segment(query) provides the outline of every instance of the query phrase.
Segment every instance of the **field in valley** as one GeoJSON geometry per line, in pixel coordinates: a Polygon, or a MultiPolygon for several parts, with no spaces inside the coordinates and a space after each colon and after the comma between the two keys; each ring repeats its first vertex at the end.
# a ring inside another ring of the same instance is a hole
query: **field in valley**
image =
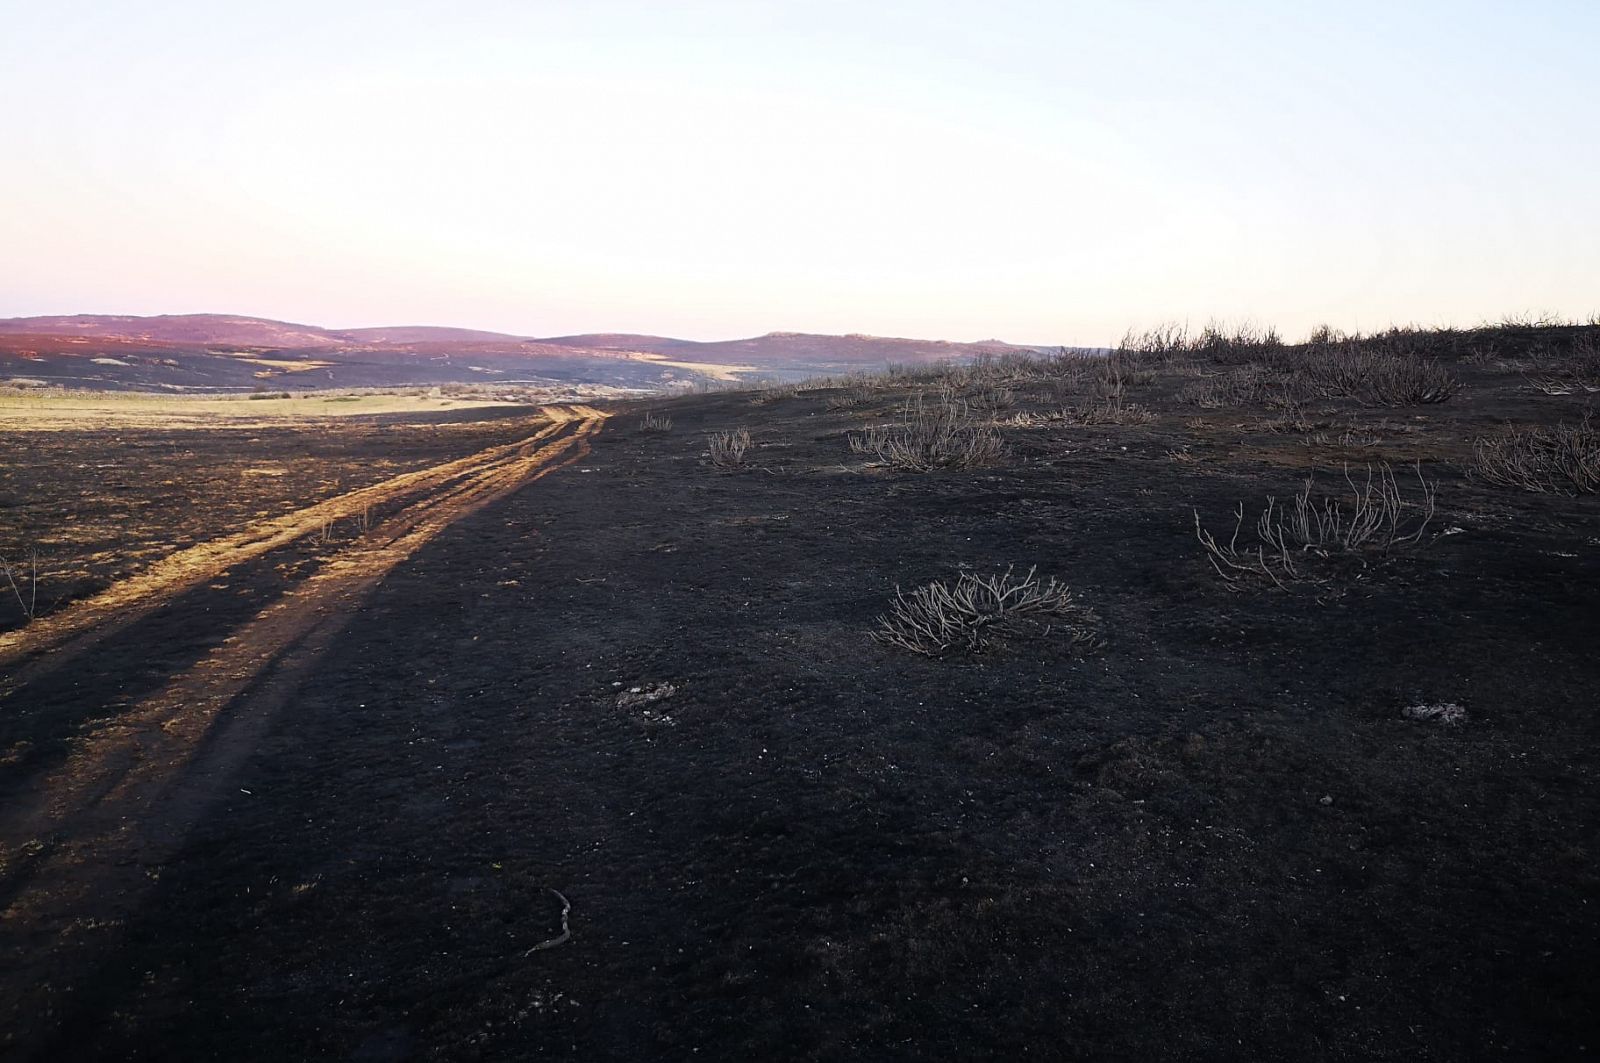
{"type": "Polygon", "coordinates": [[[1600,726],[1593,707],[1600,674],[1600,442],[1588,412],[1600,390],[1600,328],[1518,325],[1465,332],[1336,337],[1290,349],[1261,334],[1139,336],[1111,358],[1025,356],[651,402],[470,406],[430,397],[302,416],[320,397],[164,407],[126,398],[0,414],[0,546],[16,585],[0,591],[0,950],[0,1045],[38,1059],[961,1058],[1569,1059],[1595,1050],[1600,944],[1600,726]]]}
{"type": "Polygon", "coordinates": [[[272,392],[224,397],[182,397],[136,392],[66,391],[55,389],[0,389],[0,432],[73,431],[125,428],[176,430],[186,428],[218,429],[281,426],[312,427],[330,417],[418,414],[513,406],[519,403],[482,396],[448,396],[424,390],[377,390],[357,392],[272,392]]]}

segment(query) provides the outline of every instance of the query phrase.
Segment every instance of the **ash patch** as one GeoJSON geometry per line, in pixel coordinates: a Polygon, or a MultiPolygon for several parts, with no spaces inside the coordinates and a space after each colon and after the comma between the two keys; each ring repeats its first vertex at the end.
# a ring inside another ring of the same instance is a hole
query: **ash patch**
{"type": "Polygon", "coordinates": [[[1409,720],[1438,723],[1448,725],[1460,725],[1467,720],[1467,710],[1457,703],[1438,703],[1408,706],[1402,710],[1402,717],[1409,720]]]}
{"type": "Polygon", "coordinates": [[[641,721],[648,725],[673,726],[677,721],[670,715],[653,706],[674,696],[678,691],[676,686],[670,682],[662,681],[631,686],[617,695],[616,704],[619,709],[630,712],[637,712],[641,721]]]}

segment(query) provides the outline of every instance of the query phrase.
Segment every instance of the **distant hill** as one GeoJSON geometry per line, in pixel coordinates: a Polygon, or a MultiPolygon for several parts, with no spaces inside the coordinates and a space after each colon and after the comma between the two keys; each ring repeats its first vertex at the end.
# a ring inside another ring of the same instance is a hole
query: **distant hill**
{"type": "Polygon", "coordinates": [[[650,353],[682,360],[731,365],[750,365],[768,369],[842,369],[886,364],[969,359],[979,355],[1038,349],[992,340],[976,342],[951,342],[853,334],[841,336],[788,332],[773,332],[754,338],[723,341],[693,341],[646,335],[612,334],[590,334],[549,338],[543,342],[597,349],[650,353]]]}
{"type": "Polygon", "coordinates": [[[546,338],[546,342],[562,345],[633,351],[663,352],[670,348],[695,345],[696,341],[681,340],[660,336],[619,333],[596,333],[546,338]]]}
{"type": "Polygon", "coordinates": [[[531,339],[503,333],[459,328],[428,326],[388,327],[352,329],[329,334],[343,339],[367,343],[394,343],[399,344],[460,342],[480,344],[485,343],[520,342],[531,339]]]}
{"type": "Polygon", "coordinates": [[[779,331],[747,339],[705,342],[636,334],[590,334],[540,339],[489,331],[433,326],[398,326],[334,330],[310,325],[235,315],[195,314],[150,316],[78,315],[0,319],[0,383],[21,381],[108,389],[245,390],[267,386],[298,388],[363,387],[475,383],[593,385],[654,390],[684,386],[696,379],[831,373],[895,363],[958,360],[1023,348],[997,341],[962,343],[860,335],[832,336],[779,331]]]}
{"type": "Polygon", "coordinates": [[[317,327],[258,318],[227,315],[195,314],[141,317],[104,315],[81,315],[0,319],[0,333],[69,336],[187,345],[232,345],[270,347],[308,347],[322,345],[337,345],[338,341],[332,333],[317,327]]]}

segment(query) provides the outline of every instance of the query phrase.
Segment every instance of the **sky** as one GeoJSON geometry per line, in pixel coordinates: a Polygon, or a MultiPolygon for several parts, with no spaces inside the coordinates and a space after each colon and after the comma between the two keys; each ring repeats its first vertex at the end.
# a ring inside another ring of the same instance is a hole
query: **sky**
{"type": "Polygon", "coordinates": [[[1236,2],[604,0],[356,0],[221,5],[211,0],[0,1],[0,314],[229,312],[330,326],[438,324],[542,335],[614,330],[716,340],[780,330],[1096,345],[1159,321],[1255,321],[1299,336],[1321,321],[1352,330],[1402,323],[1466,325],[1523,311],[1584,318],[1600,310],[1600,3],[1591,0],[1236,2]]]}

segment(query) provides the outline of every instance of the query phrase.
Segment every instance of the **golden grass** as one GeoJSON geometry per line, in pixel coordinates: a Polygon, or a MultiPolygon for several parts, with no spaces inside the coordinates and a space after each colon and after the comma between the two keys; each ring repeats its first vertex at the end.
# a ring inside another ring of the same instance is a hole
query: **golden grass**
{"type": "MultiPolygon", "coordinates": [[[[155,605],[195,585],[218,578],[235,565],[314,534],[336,522],[361,517],[364,521],[373,509],[417,496],[446,513],[455,500],[489,486],[518,482],[517,478],[538,470],[574,442],[586,446],[586,438],[600,427],[607,415],[586,405],[542,407],[547,425],[521,440],[484,449],[473,455],[410,472],[269,519],[172,553],[140,572],[118,582],[92,598],[80,600],[25,627],[0,634],[0,664],[9,665],[27,655],[54,648],[119,616],[127,623],[155,605]],[[543,445],[569,425],[577,425],[575,433],[559,437],[557,444],[543,445]]],[[[17,677],[0,678],[0,693],[17,677]]]]}
{"type": "Polygon", "coordinates": [[[717,381],[732,382],[742,379],[739,374],[757,372],[757,367],[749,365],[741,365],[675,360],[659,354],[644,352],[628,352],[627,356],[630,360],[641,361],[673,368],[679,368],[699,373],[717,381]]]}
{"type": "Polygon", "coordinates": [[[191,397],[132,392],[70,392],[0,389],[0,431],[59,431],[100,427],[221,428],[257,428],[293,420],[513,406],[521,404],[490,399],[441,397],[390,392],[351,394],[318,392],[299,397],[254,399],[244,395],[191,397]]]}

